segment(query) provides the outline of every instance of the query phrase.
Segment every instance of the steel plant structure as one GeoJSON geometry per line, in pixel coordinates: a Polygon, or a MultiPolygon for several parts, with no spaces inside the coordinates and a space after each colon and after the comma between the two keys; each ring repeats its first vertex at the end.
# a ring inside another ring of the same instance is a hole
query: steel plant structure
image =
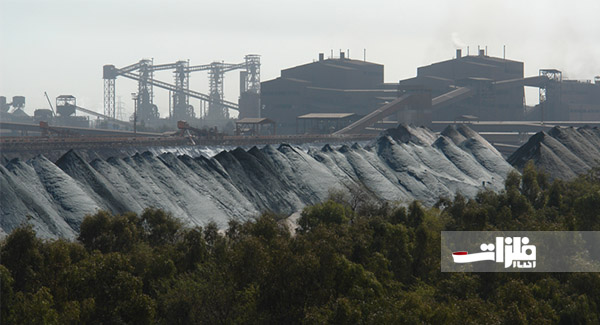
{"type": "Polygon", "coordinates": [[[116,79],[120,76],[138,81],[137,103],[138,119],[143,122],[150,123],[159,119],[158,107],[153,103],[153,86],[171,91],[172,105],[169,110],[170,119],[175,121],[182,120],[192,120],[196,118],[193,108],[189,103],[189,97],[196,98],[208,103],[208,112],[204,118],[211,121],[228,120],[229,116],[228,108],[245,112],[252,111],[258,112],[260,105],[260,55],[246,55],[243,62],[235,64],[220,62],[214,62],[203,65],[190,66],[188,61],[179,61],[172,63],[154,65],[153,60],[143,59],[138,62],[122,68],[117,68],[113,65],[107,65],[103,66],[104,92],[104,115],[115,118],[116,112],[116,79]],[[240,74],[240,105],[223,99],[223,81],[225,73],[234,70],[242,70],[240,74]],[[190,72],[208,71],[210,91],[208,95],[189,89],[190,72]],[[173,84],[154,79],[154,71],[173,70],[175,80],[173,84]]]}
{"type": "MultiPolygon", "coordinates": [[[[277,130],[284,134],[292,134],[296,132],[297,126],[297,117],[311,113],[353,113],[360,117],[387,102],[397,98],[397,84],[384,84],[383,65],[365,61],[350,59],[342,51],[339,58],[333,58],[325,59],[321,52],[318,61],[282,70],[281,77],[261,83],[261,93],[262,117],[269,118],[277,122],[277,130]]],[[[328,123],[321,121],[323,126],[328,123]]]]}
{"type": "Polygon", "coordinates": [[[419,125],[431,125],[432,121],[454,121],[468,119],[480,121],[600,121],[600,77],[596,77],[595,82],[563,80],[561,71],[550,69],[540,70],[539,75],[525,77],[523,62],[488,56],[484,49],[473,55],[462,56],[462,51],[457,49],[455,58],[418,68],[416,77],[389,84],[383,82],[383,65],[346,58],[343,52],[336,58],[325,59],[322,53],[315,62],[282,70],[281,77],[262,83],[261,103],[264,107],[262,116],[277,121],[277,130],[283,133],[296,133],[296,118],[311,113],[334,114],[355,113],[358,119],[351,124],[333,129],[336,134],[356,134],[379,130],[395,123],[413,123],[419,125]],[[525,107],[524,86],[539,88],[540,103],[534,107],[525,107]],[[373,127],[376,123],[381,127],[373,127]]]}

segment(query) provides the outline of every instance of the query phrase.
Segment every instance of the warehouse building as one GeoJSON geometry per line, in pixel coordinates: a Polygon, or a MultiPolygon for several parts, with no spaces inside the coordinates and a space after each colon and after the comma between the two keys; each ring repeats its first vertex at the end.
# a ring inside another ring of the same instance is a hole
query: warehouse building
{"type": "MultiPolygon", "coordinates": [[[[298,117],[310,114],[352,114],[352,120],[357,121],[386,104],[393,102],[400,97],[418,93],[431,99],[431,105],[417,105],[404,102],[395,111],[394,115],[383,117],[379,124],[408,123],[427,125],[432,121],[457,121],[468,117],[472,120],[492,121],[544,120],[549,121],[600,120],[600,76],[594,82],[562,80],[562,72],[552,69],[541,70],[538,76],[524,76],[524,62],[488,56],[483,49],[475,55],[462,56],[461,50],[457,50],[455,58],[418,68],[416,77],[389,84],[384,83],[384,66],[379,64],[346,58],[342,52],[339,58],[324,59],[323,54],[319,54],[319,61],[283,70],[280,77],[261,84],[262,117],[266,117],[276,122],[281,133],[310,132],[298,124],[298,117]],[[540,88],[540,104],[535,107],[525,107],[525,86],[540,88]]],[[[319,123],[319,132],[334,132],[347,126],[345,122],[340,121],[333,123],[324,120],[319,123]]]]}
{"type": "Polygon", "coordinates": [[[409,89],[417,86],[421,86],[431,90],[433,98],[448,92],[454,87],[469,87],[476,90],[476,95],[449,106],[437,112],[435,118],[439,120],[454,120],[464,115],[474,116],[482,120],[518,120],[523,119],[523,113],[524,89],[522,84],[502,89],[495,88],[495,83],[500,81],[519,80],[524,78],[524,63],[485,55],[485,51],[481,50],[477,56],[462,56],[461,51],[457,49],[456,58],[418,68],[416,77],[400,81],[400,90],[409,89]]]}
{"type": "Polygon", "coordinates": [[[397,97],[397,84],[388,85],[384,84],[384,66],[379,64],[346,58],[342,51],[339,58],[325,59],[323,54],[319,54],[319,60],[311,63],[287,69],[281,71],[281,77],[261,83],[261,103],[263,108],[260,116],[269,118],[277,122],[278,131],[285,134],[295,133],[297,129],[297,117],[311,113],[355,114],[357,118],[380,106],[384,103],[397,97]]]}

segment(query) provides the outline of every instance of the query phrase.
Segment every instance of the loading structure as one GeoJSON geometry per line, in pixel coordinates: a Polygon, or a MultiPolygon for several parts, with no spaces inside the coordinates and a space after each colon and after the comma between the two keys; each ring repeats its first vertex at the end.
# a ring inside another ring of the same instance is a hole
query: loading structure
{"type": "Polygon", "coordinates": [[[3,113],[7,113],[5,114],[11,113],[11,114],[17,111],[23,111],[23,110],[25,106],[25,97],[23,96],[13,96],[12,101],[13,102],[8,102],[6,97],[2,96],[0,96],[0,112],[3,113]],[[15,109],[11,112],[10,113],[11,108],[12,107],[15,109]]]}
{"type": "Polygon", "coordinates": [[[170,118],[174,120],[191,120],[196,118],[193,107],[189,103],[189,97],[195,98],[208,103],[208,112],[203,118],[216,121],[229,119],[229,109],[240,110],[241,105],[245,110],[254,110],[258,111],[260,94],[260,55],[246,55],[244,62],[236,64],[230,64],[222,62],[215,62],[203,65],[190,66],[188,61],[179,61],[172,63],[154,65],[152,60],[144,59],[134,64],[121,68],[117,68],[113,65],[107,65],[103,66],[104,90],[104,115],[114,118],[116,113],[115,104],[116,78],[119,76],[138,81],[138,91],[136,95],[138,120],[150,122],[159,118],[158,110],[153,101],[153,86],[170,91],[172,102],[169,109],[170,118]],[[223,81],[225,73],[234,70],[242,70],[240,76],[240,104],[228,101],[223,98],[223,81]],[[208,71],[209,81],[209,91],[208,95],[189,89],[190,72],[208,71]],[[174,80],[173,84],[154,79],[154,72],[160,70],[173,70],[174,80]],[[251,97],[254,101],[246,99],[251,97]],[[248,108],[252,103],[254,107],[248,108]]]}
{"type": "MultiPolygon", "coordinates": [[[[450,86],[451,90],[438,96],[431,98],[431,94],[428,89],[415,87],[413,90],[401,90],[400,96],[396,99],[371,112],[359,120],[334,133],[338,135],[347,134],[359,134],[369,130],[370,128],[375,131],[381,131],[381,129],[373,128],[372,127],[379,122],[384,122],[385,119],[395,115],[399,116],[411,116],[410,121],[423,125],[427,125],[431,122],[434,115],[438,116],[442,113],[444,108],[461,102],[474,97],[490,97],[486,90],[490,90],[493,93],[517,87],[527,86],[540,88],[540,94],[545,93],[547,88],[556,86],[553,79],[544,74],[540,73],[539,76],[498,81],[489,83],[485,82],[485,86],[458,86],[454,85],[450,86]]],[[[390,123],[395,124],[401,122],[399,118],[390,123]]],[[[540,102],[542,103],[546,101],[540,97],[540,102]]],[[[479,117],[472,116],[476,119],[479,117]]]]}
{"type": "Polygon", "coordinates": [[[456,51],[456,58],[427,66],[418,68],[417,77],[400,81],[397,98],[370,112],[358,121],[336,132],[336,134],[357,134],[371,130],[378,131],[377,125],[403,123],[412,123],[429,126],[436,121],[449,122],[463,120],[463,117],[468,116],[477,121],[506,121],[527,119],[524,108],[524,86],[540,88],[540,106],[542,106],[542,122],[545,111],[555,119],[558,114],[553,114],[561,101],[557,89],[561,87],[561,73],[556,70],[541,70],[538,76],[523,77],[523,63],[504,59],[487,56],[484,51],[479,51],[478,55],[462,57],[460,49],[456,51]],[[429,91],[429,100],[426,98],[429,91]]]}
{"type": "MultiPolygon", "coordinates": [[[[55,122],[57,125],[79,127],[88,127],[89,125],[88,120],[82,116],[75,116],[76,112],[77,111],[103,119],[109,128],[110,129],[130,129],[134,126],[130,122],[122,121],[112,117],[78,106],[75,97],[71,95],[61,95],[56,97],[56,110],[57,114],[55,122]]],[[[45,120],[45,122],[49,122],[49,120],[45,120]]]]}

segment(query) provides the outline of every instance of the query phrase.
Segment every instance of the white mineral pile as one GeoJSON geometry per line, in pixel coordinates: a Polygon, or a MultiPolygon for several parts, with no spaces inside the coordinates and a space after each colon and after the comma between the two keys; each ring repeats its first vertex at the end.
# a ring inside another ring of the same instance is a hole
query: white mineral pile
{"type": "Polygon", "coordinates": [[[516,168],[521,170],[529,160],[532,160],[535,166],[539,169],[546,172],[551,179],[560,179],[567,180],[575,178],[577,175],[584,174],[592,168],[600,165],[600,129],[587,127],[576,128],[570,127],[567,128],[555,127],[548,132],[540,132],[531,137],[526,144],[523,145],[508,158],[508,162],[516,168]]]}
{"type": "Polygon", "coordinates": [[[165,209],[189,225],[203,225],[212,220],[223,227],[231,219],[245,220],[267,210],[287,214],[297,211],[304,206],[324,200],[332,189],[363,188],[378,198],[404,203],[417,199],[430,206],[441,197],[452,197],[458,192],[470,198],[484,187],[500,190],[507,174],[512,168],[493,147],[476,133],[464,126],[447,128],[441,135],[436,135],[427,129],[401,126],[384,133],[371,144],[364,147],[357,145],[333,148],[327,144],[320,150],[304,150],[284,144],[279,146],[223,151],[211,158],[165,153],[158,155],[148,152],[125,158],[96,159],[89,162],[72,150],[53,163],[41,155],[27,161],[13,160],[0,167],[0,230],[7,233],[24,222],[30,222],[41,237],[75,237],[84,216],[102,209],[117,213],[129,211],[140,212],[148,206],[165,209]]]}

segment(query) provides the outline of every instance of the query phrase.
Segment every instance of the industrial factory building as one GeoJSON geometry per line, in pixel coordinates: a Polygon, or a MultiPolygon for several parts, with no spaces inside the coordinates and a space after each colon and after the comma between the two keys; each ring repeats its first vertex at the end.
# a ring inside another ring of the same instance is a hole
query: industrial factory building
{"type": "MultiPolygon", "coordinates": [[[[229,117],[229,110],[237,110],[239,114],[235,132],[240,135],[245,134],[281,135],[298,134],[372,134],[401,123],[440,127],[458,121],[479,121],[486,125],[522,125],[524,121],[543,121],[545,125],[572,125],[574,121],[585,122],[600,121],[600,77],[587,81],[564,80],[561,70],[543,69],[533,76],[524,76],[524,62],[488,56],[484,49],[473,55],[463,56],[461,50],[457,50],[454,58],[418,68],[416,76],[396,83],[384,83],[384,65],[350,58],[342,51],[338,57],[325,58],[322,53],[314,62],[282,70],[279,78],[260,82],[260,55],[247,54],[242,62],[232,64],[216,61],[209,64],[191,65],[186,61],[157,64],[147,58],[121,68],[110,65],[103,66],[104,92],[104,114],[78,106],[74,95],[57,96],[54,108],[47,94],[48,108],[36,109],[31,117],[24,112],[25,98],[21,96],[0,97],[0,130],[4,134],[23,134],[23,124],[75,127],[95,126],[113,130],[156,131],[172,130],[179,121],[185,121],[192,127],[217,127],[222,132],[233,132],[234,120],[229,117]],[[132,94],[134,109],[133,120],[123,121],[120,106],[116,105],[116,77],[131,79],[138,82],[138,92],[132,94]],[[236,70],[240,71],[240,95],[238,104],[225,100],[223,94],[224,74],[236,70]],[[169,117],[160,118],[154,99],[154,86],[169,92],[169,117]],[[202,71],[208,72],[209,92],[205,94],[189,88],[190,74],[202,71]],[[539,89],[539,104],[534,107],[525,107],[524,100],[526,86],[539,89]],[[172,70],[174,78],[173,83],[154,79],[154,71],[172,70]],[[190,103],[190,98],[201,100],[201,105],[196,110],[190,103]],[[265,119],[269,126],[250,123],[254,119],[265,119]],[[83,116],[77,116],[75,111],[98,118],[93,120],[83,116]]],[[[505,132],[516,132],[508,126],[505,132]]],[[[490,131],[489,127],[478,131],[490,131]]]]}
{"type": "Polygon", "coordinates": [[[417,68],[417,77],[399,81],[396,85],[383,83],[384,67],[379,64],[345,58],[344,53],[338,58],[325,59],[321,53],[318,61],[280,71],[281,77],[261,83],[262,116],[276,121],[278,130],[283,133],[307,132],[312,133],[335,132],[346,125],[337,123],[335,128],[319,129],[318,125],[331,126],[324,120],[313,129],[298,128],[298,118],[310,114],[352,114],[357,121],[345,120],[344,124],[361,123],[360,128],[352,127],[347,132],[364,131],[370,129],[374,121],[391,124],[401,122],[428,125],[433,121],[454,121],[467,119],[483,121],[518,121],[522,120],[567,121],[600,120],[600,78],[596,78],[595,82],[563,80],[561,71],[550,69],[541,70],[538,76],[524,76],[524,62],[488,56],[483,49],[475,55],[462,56],[461,50],[456,50],[456,58],[417,68]],[[524,106],[524,86],[540,88],[540,104],[531,109],[524,106]],[[377,113],[377,109],[386,107],[384,111],[377,113]]]}
{"type": "MultiPolygon", "coordinates": [[[[262,117],[267,117],[277,122],[277,130],[282,133],[295,133],[297,129],[298,117],[312,113],[335,113],[352,114],[359,118],[380,106],[384,103],[397,97],[397,84],[389,85],[384,84],[384,66],[379,64],[346,58],[342,51],[339,58],[325,59],[323,54],[319,54],[319,61],[287,69],[281,71],[281,77],[261,83],[261,91],[262,117]]],[[[331,132],[330,126],[335,124],[337,129],[352,121],[345,118],[337,123],[329,123],[328,119],[323,119],[322,123],[314,122],[311,129],[300,128],[301,132],[316,133],[331,132]]]]}
{"type": "MultiPolygon", "coordinates": [[[[593,84],[591,80],[562,80],[549,87],[543,95],[548,99],[545,104],[536,107],[536,115],[541,117],[545,120],[584,121],[600,121],[600,76],[596,76],[593,84]]],[[[558,74],[557,78],[563,78],[558,70],[558,74]]]]}
{"type": "Polygon", "coordinates": [[[400,91],[408,90],[418,87],[423,87],[431,92],[433,98],[449,92],[457,87],[468,87],[474,90],[474,95],[461,101],[447,106],[440,110],[435,112],[435,119],[452,121],[466,115],[476,117],[482,120],[523,120],[523,107],[524,89],[522,83],[509,84],[501,89],[497,85],[502,81],[515,81],[524,79],[524,63],[520,62],[487,56],[482,49],[477,56],[462,56],[461,51],[457,50],[455,59],[445,61],[417,68],[417,77],[400,81],[400,91]]]}

